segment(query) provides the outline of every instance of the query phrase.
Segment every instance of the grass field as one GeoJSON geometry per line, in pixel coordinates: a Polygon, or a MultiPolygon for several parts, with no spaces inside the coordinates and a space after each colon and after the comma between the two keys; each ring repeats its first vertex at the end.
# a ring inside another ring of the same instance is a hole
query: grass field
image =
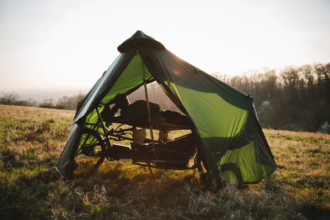
{"type": "Polygon", "coordinates": [[[237,187],[231,186],[215,194],[207,192],[200,181],[198,171],[191,171],[153,170],[157,180],[152,179],[147,168],[131,165],[127,161],[113,162],[105,161],[96,172],[88,176],[91,164],[96,162],[92,158],[80,157],[77,161],[79,166],[75,173],[75,178],[68,181],[63,181],[56,172],[54,168],[61,153],[69,132],[69,127],[74,115],[74,111],[44,109],[38,108],[0,105],[0,219],[330,219],[330,135],[299,132],[264,130],[266,136],[279,168],[275,173],[258,184],[237,187]]]}

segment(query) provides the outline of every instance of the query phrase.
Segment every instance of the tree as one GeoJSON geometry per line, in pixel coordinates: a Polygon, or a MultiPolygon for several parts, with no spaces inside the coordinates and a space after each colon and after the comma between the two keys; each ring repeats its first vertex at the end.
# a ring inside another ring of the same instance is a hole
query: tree
{"type": "Polygon", "coordinates": [[[270,126],[272,129],[277,130],[283,127],[288,121],[289,116],[291,108],[290,105],[287,104],[285,100],[277,99],[279,98],[275,98],[271,100],[273,101],[267,101],[263,102],[258,113],[259,121],[260,119],[261,124],[270,126]]]}
{"type": "Polygon", "coordinates": [[[286,67],[280,74],[284,87],[285,96],[288,97],[290,97],[290,102],[292,103],[296,103],[299,101],[298,98],[298,92],[300,76],[299,75],[298,69],[291,66],[290,67],[286,67]]]}
{"type": "Polygon", "coordinates": [[[3,104],[9,105],[13,104],[17,101],[18,97],[18,95],[14,92],[10,92],[12,93],[3,93],[4,95],[5,96],[1,97],[0,102],[3,104]]]}
{"type": "Polygon", "coordinates": [[[305,92],[304,97],[306,97],[308,101],[312,100],[314,98],[315,94],[314,87],[315,75],[313,72],[313,68],[309,65],[305,65],[299,68],[300,73],[301,72],[303,79],[305,83],[305,92]]]}
{"type": "Polygon", "coordinates": [[[57,108],[69,109],[69,97],[67,96],[62,96],[64,97],[60,98],[56,105],[57,108]]]}
{"type": "Polygon", "coordinates": [[[330,119],[330,114],[329,110],[330,108],[330,104],[328,104],[324,99],[322,100],[316,100],[310,105],[300,112],[299,117],[301,123],[304,129],[304,130],[314,132],[318,131],[318,130],[321,126],[323,124],[330,119]]]}
{"type": "Polygon", "coordinates": [[[318,63],[315,67],[315,70],[318,77],[318,85],[319,93],[318,95],[323,97],[327,102],[329,105],[330,103],[330,65],[329,63],[325,65],[319,64],[318,63]]]}

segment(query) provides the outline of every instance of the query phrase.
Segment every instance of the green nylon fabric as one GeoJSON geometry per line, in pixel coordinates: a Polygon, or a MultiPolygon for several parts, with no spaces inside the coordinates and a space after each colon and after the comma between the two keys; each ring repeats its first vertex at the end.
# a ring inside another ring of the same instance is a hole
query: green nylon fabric
{"type": "Polygon", "coordinates": [[[257,182],[274,171],[276,166],[268,145],[263,136],[262,130],[258,130],[254,127],[260,126],[256,120],[254,107],[252,98],[228,85],[199,70],[166,50],[159,51],[153,50],[145,50],[142,58],[150,61],[145,63],[155,76],[156,80],[164,84],[162,88],[169,87],[171,92],[179,99],[187,113],[194,123],[202,142],[207,165],[214,181],[216,187],[217,181],[221,180],[226,184],[228,183],[235,184],[251,182],[257,182]],[[223,173],[220,172],[218,165],[219,165],[223,173]]]}
{"type": "Polygon", "coordinates": [[[214,182],[214,187],[221,183],[237,184],[253,182],[258,182],[263,178],[276,170],[276,164],[257,118],[252,98],[230,86],[218,80],[179,58],[161,46],[154,46],[151,38],[143,42],[144,35],[140,34],[127,41],[120,54],[104,75],[98,81],[78,106],[77,111],[69,137],[57,167],[60,174],[64,177],[69,176],[70,170],[70,163],[74,159],[69,155],[82,153],[82,147],[86,140],[89,144],[96,141],[80,134],[84,127],[92,128],[102,133],[101,124],[98,123],[97,107],[101,114],[105,104],[110,102],[117,94],[131,92],[136,88],[143,85],[142,60],[145,64],[146,80],[150,81],[155,79],[164,91],[181,111],[187,114],[195,126],[199,140],[200,150],[202,150],[205,157],[204,163],[214,182]]]}
{"type": "Polygon", "coordinates": [[[57,164],[56,169],[60,174],[64,178],[68,178],[72,175],[74,164],[74,156],[82,152],[80,147],[82,139],[81,135],[84,128],[84,124],[87,118],[91,118],[87,121],[95,121],[96,115],[95,107],[99,106],[100,98],[103,98],[105,92],[108,93],[109,89],[112,87],[116,80],[136,54],[136,51],[132,50],[121,54],[116,58],[104,74],[103,74],[86,95],[78,104],[74,120],[73,120],[69,136],[65,145],[62,153],[57,164]]]}
{"type": "MultiPolygon", "coordinates": [[[[103,131],[102,126],[100,122],[98,122],[98,115],[96,110],[92,110],[87,116],[86,118],[84,127],[87,128],[94,130],[101,134],[103,134],[103,131]]],[[[91,136],[86,134],[82,134],[80,140],[77,151],[76,150],[76,155],[78,155],[82,153],[82,146],[85,144],[91,145],[96,142],[96,138],[92,138],[91,136]]],[[[104,106],[99,106],[98,109],[99,112],[102,112],[104,106]]]]}
{"type": "MultiPolygon", "coordinates": [[[[138,86],[143,84],[143,80],[142,63],[140,55],[136,54],[130,62],[126,68],[117,80],[111,89],[103,98],[100,105],[99,104],[98,111],[101,113],[104,107],[104,104],[108,103],[114,99],[117,94],[125,93],[134,88],[138,86]]],[[[85,127],[91,129],[96,130],[103,135],[103,130],[101,124],[98,124],[98,115],[96,110],[92,110],[87,116],[85,122],[85,127]]],[[[93,144],[96,140],[85,135],[82,135],[76,154],[77,155],[82,153],[82,147],[85,143],[90,145],[93,144]]],[[[153,77],[147,67],[144,67],[145,75],[146,80],[152,80],[153,77]]]]}
{"type": "MultiPolygon", "coordinates": [[[[140,55],[137,53],[126,68],[114,85],[104,98],[100,101],[104,104],[109,102],[114,99],[114,97],[118,94],[125,93],[130,90],[138,86],[143,84],[143,80],[142,63],[140,55]]],[[[153,77],[147,67],[144,67],[145,74],[146,80],[151,80],[153,77]]]]}
{"type": "MultiPolygon", "coordinates": [[[[228,151],[235,141],[235,137],[243,128],[247,122],[248,106],[252,104],[250,99],[240,94],[235,98],[241,100],[241,105],[245,105],[246,109],[239,108],[236,106],[226,101],[223,96],[228,94],[218,94],[217,89],[214,87],[217,85],[208,84],[204,85],[200,83],[198,84],[192,81],[188,81],[183,82],[183,77],[181,79],[180,73],[173,76],[174,86],[178,92],[182,103],[191,118],[194,122],[204,144],[208,148],[209,152],[206,151],[207,160],[212,164],[213,171],[218,173],[215,169],[215,163],[222,165],[220,156],[222,152],[228,151]],[[210,92],[204,92],[204,88],[198,89],[196,88],[207,86],[210,92]],[[180,79],[182,82],[178,83],[180,79]]],[[[231,154],[231,158],[223,163],[233,163],[238,164],[239,167],[250,167],[250,165],[243,162],[253,159],[246,154],[244,155],[239,154],[239,159],[233,154],[231,154]]],[[[248,172],[244,169],[240,169],[243,176],[243,182],[253,182],[260,178],[262,175],[253,176],[249,175],[254,171],[248,172]]],[[[231,172],[224,172],[226,181],[229,181],[233,184],[237,184],[237,178],[232,178],[231,172]]],[[[179,72],[178,67],[175,71],[179,72]]]]}

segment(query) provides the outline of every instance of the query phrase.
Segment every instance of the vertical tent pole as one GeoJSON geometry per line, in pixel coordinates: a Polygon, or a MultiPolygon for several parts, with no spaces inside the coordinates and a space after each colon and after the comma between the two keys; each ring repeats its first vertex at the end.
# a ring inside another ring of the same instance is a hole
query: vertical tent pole
{"type": "Polygon", "coordinates": [[[155,158],[157,159],[156,151],[155,146],[153,133],[152,129],[153,130],[151,122],[150,111],[150,107],[148,97],[147,87],[146,84],[145,73],[144,64],[142,59],[141,57],[142,69],[143,75],[144,87],[146,100],[147,104],[148,118],[149,123],[150,127],[150,131],[152,142],[153,149],[154,155],[155,158]]]}

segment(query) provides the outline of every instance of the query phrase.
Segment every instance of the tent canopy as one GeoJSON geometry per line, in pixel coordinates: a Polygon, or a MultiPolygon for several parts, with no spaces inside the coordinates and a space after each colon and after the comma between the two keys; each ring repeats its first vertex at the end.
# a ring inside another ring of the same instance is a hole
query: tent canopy
{"type": "Polygon", "coordinates": [[[203,162],[215,184],[221,177],[234,184],[259,182],[263,178],[276,170],[276,165],[274,159],[257,118],[252,97],[241,92],[184,61],[170,52],[159,42],[138,30],[133,36],[118,46],[119,55],[112,64],[78,105],[77,110],[68,139],[57,166],[57,170],[65,179],[73,173],[72,164],[76,155],[80,154],[83,147],[81,140],[81,132],[84,127],[99,129],[99,126],[91,126],[98,123],[97,109],[101,112],[106,104],[112,101],[117,94],[125,93],[130,94],[140,87],[144,83],[141,65],[145,65],[146,83],[156,81],[178,108],[189,117],[193,124],[201,147],[197,150],[203,151],[205,158],[203,162]]]}

